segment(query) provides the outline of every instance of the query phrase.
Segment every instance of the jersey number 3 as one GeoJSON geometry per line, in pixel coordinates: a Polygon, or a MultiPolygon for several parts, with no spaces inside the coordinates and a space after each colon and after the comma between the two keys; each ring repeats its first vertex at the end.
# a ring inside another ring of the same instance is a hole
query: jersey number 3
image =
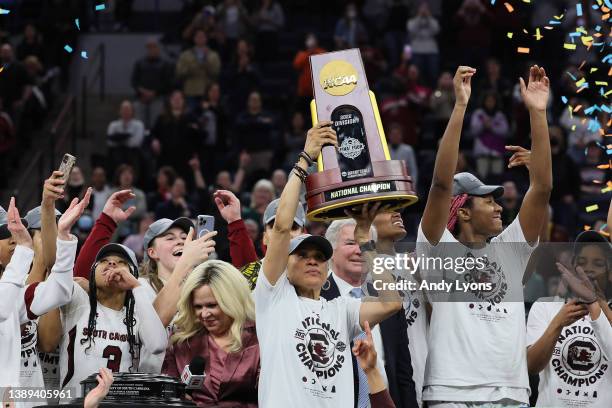
{"type": "Polygon", "coordinates": [[[102,357],[108,359],[107,368],[113,372],[119,372],[121,363],[122,351],[119,347],[110,345],[105,348],[103,352],[102,357]]]}

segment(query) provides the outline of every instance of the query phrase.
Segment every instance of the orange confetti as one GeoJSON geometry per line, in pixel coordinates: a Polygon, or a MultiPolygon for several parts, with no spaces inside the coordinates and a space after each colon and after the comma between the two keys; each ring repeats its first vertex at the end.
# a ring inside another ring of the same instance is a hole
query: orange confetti
{"type": "Polygon", "coordinates": [[[607,13],[601,16],[602,20],[604,20],[604,21],[610,18],[610,13],[607,13]]]}
{"type": "Polygon", "coordinates": [[[591,226],[587,225],[583,225],[585,226],[583,227],[585,231],[587,231],[591,230],[591,226]]]}
{"type": "Polygon", "coordinates": [[[510,14],[511,13],[515,10],[514,9],[509,3],[505,2],[504,5],[510,14]]]}
{"type": "Polygon", "coordinates": [[[580,93],[581,92],[585,89],[587,89],[587,87],[581,87],[577,89],[576,93],[580,93]]]}
{"type": "Polygon", "coordinates": [[[608,169],[610,168],[610,164],[601,164],[603,165],[598,165],[597,168],[600,169],[608,169]]]}
{"type": "Polygon", "coordinates": [[[530,49],[527,47],[518,47],[517,50],[518,53],[528,54],[530,53],[530,49]]]}
{"type": "Polygon", "coordinates": [[[573,110],[573,113],[575,113],[579,111],[582,107],[582,105],[580,105],[576,106],[573,110]]]}
{"type": "Polygon", "coordinates": [[[578,68],[579,71],[581,71],[586,62],[585,60],[583,61],[582,62],[578,68]]]}

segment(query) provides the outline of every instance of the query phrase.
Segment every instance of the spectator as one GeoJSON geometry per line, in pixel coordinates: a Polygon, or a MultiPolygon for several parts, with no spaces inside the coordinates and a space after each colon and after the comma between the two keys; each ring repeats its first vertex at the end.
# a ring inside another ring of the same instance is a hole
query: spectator
{"type": "MultiPolygon", "coordinates": [[[[9,175],[9,166],[11,153],[16,143],[15,128],[12,120],[8,113],[4,111],[4,106],[3,101],[0,97],[0,174],[9,175]]],[[[3,189],[7,187],[8,177],[0,177],[0,189],[3,189]]]]}
{"type": "Polygon", "coordinates": [[[491,176],[499,176],[503,171],[503,160],[505,141],[508,137],[509,127],[505,114],[503,113],[499,104],[499,98],[497,94],[489,92],[483,96],[481,107],[475,110],[471,117],[470,126],[470,131],[474,140],[474,155],[476,159],[477,172],[481,178],[486,179],[491,176]]]}
{"type": "Polygon", "coordinates": [[[408,173],[412,179],[412,188],[414,192],[418,191],[417,187],[418,183],[418,167],[414,150],[410,145],[403,143],[402,127],[396,123],[392,123],[389,127],[389,151],[392,160],[404,160],[408,173]]]}
{"type": "MultiPolygon", "coordinates": [[[[500,108],[506,113],[510,112],[511,103],[514,86],[509,80],[502,76],[501,71],[501,65],[497,59],[493,58],[489,58],[486,62],[485,76],[479,80],[475,92],[475,96],[480,97],[491,92],[500,96],[500,108]]],[[[515,95],[520,103],[520,93],[515,95]]]]}
{"type": "MultiPolygon", "coordinates": [[[[204,30],[212,46],[216,49],[215,45],[218,45],[218,36],[219,38],[218,25],[215,16],[216,11],[213,5],[207,5],[202,7],[200,11],[197,11],[191,21],[184,29],[182,33],[182,38],[185,42],[189,42],[193,37],[194,32],[198,29],[204,30]]],[[[189,16],[193,15],[191,12],[189,16]]]]}
{"type": "Polygon", "coordinates": [[[93,219],[97,219],[101,214],[105,204],[109,197],[112,193],[112,189],[108,186],[107,181],[106,172],[102,166],[97,166],[93,168],[91,176],[92,196],[90,207],[91,207],[93,219]]]}
{"type": "Polygon", "coordinates": [[[135,254],[138,261],[141,262],[144,256],[144,238],[145,234],[149,227],[154,221],[153,214],[148,213],[139,221],[138,231],[126,237],[122,244],[132,250],[135,254]]]}
{"type": "MultiPolygon", "coordinates": [[[[193,116],[186,111],[185,102],[183,95],[181,91],[176,90],[170,94],[169,103],[166,111],[157,120],[152,132],[152,141],[151,148],[153,152],[158,158],[158,166],[162,166],[166,165],[170,166],[181,176],[185,178],[190,176],[191,172],[188,162],[199,150],[199,140],[198,135],[200,130],[193,116]]],[[[193,183],[189,177],[187,180],[189,186],[193,183]]]]}
{"type": "Polygon", "coordinates": [[[277,127],[276,118],[271,114],[263,110],[261,95],[255,91],[250,94],[248,99],[246,111],[242,112],[236,119],[235,132],[237,144],[241,150],[243,149],[247,151],[251,157],[250,165],[246,170],[247,176],[257,170],[268,171],[274,154],[274,150],[278,148],[279,138],[277,132],[277,127]]]}
{"type": "Polygon", "coordinates": [[[271,181],[274,187],[275,191],[275,196],[280,196],[287,182],[287,174],[284,170],[280,169],[276,169],[272,174],[271,181]]]}
{"type": "Polygon", "coordinates": [[[221,62],[219,56],[216,51],[212,50],[208,47],[206,34],[203,30],[199,29],[194,32],[193,40],[194,46],[181,54],[176,65],[176,75],[183,85],[183,91],[186,98],[188,106],[191,112],[196,109],[210,84],[218,79],[221,68],[221,62]]]}
{"type": "MultiPolygon", "coordinates": [[[[249,19],[248,12],[240,0],[225,0],[217,7],[217,20],[219,24],[220,30],[223,34],[224,41],[222,49],[229,50],[234,50],[239,39],[247,34],[249,19]]],[[[224,61],[228,59],[225,57],[224,61]]]]}
{"type": "Polygon", "coordinates": [[[295,111],[292,116],[290,128],[284,135],[284,146],[286,151],[283,168],[289,171],[295,163],[295,159],[301,151],[306,137],[306,129],[304,115],[299,111],[295,111]]]}
{"type": "Polygon", "coordinates": [[[171,195],[171,199],[158,204],[155,210],[155,217],[158,219],[163,218],[176,219],[182,217],[189,218],[193,218],[196,214],[192,205],[187,199],[187,190],[185,182],[181,177],[176,177],[170,191],[171,195]]]}
{"type": "Polygon", "coordinates": [[[274,0],[262,0],[260,7],[253,16],[252,21],[257,30],[256,43],[257,56],[260,62],[270,62],[276,59],[278,52],[278,45],[279,31],[283,28],[285,21],[283,10],[279,2],[274,0]]]}
{"type": "Polygon", "coordinates": [[[300,110],[304,112],[308,111],[308,105],[313,96],[310,62],[309,60],[310,56],[326,52],[324,48],[319,47],[317,38],[314,33],[308,33],[305,39],[305,49],[298,51],[293,61],[293,66],[296,71],[298,71],[297,94],[298,98],[301,98],[300,105],[300,110]]]}
{"type": "Polygon", "coordinates": [[[239,160],[239,167],[234,176],[232,182],[232,177],[229,171],[223,170],[219,172],[216,176],[214,185],[216,189],[222,189],[231,191],[237,194],[241,192],[242,185],[244,180],[245,173],[245,169],[249,166],[251,159],[249,154],[245,152],[241,152],[239,160]]]}
{"type": "Polygon", "coordinates": [[[0,58],[2,62],[3,71],[0,77],[0,94],[2,97],[5,108],[14,121],[18,121],[19,115],[31,92],[31,81],[23,65],[15,59],[12,46],[9,44],[3,44],[0,49],[0,58]]]}
{"type": "Polygon", "coordinates": [[[252,54],[250,44],[245,40],[239,40],[236,49],[236,53],[227,74],[227,82],[231,84],[229,96],[231,106],[233,110],[238,111],[242,108],[250,93],[256,90],[259,86],[261,81],[260,74],[257,68],[252,62],[252,54]]]}
{"type": "Polygon", "coordinates": [[[17,47],[17,59],[21,61],[25,60],[29,56],[36,56],[40,62],[44,62],[46,59],[45,45],[43,42],[42,37],[33,23],[27,23],[24,28],[23,39],[17,47]]]}
{"type": "Polygon", "coordinates": [[[435,37],[439,33],[440,29],[437,19],[432,16],[428,3],[423,0],[419,6],[417,15],[407,22],[407,30],[411,40],[412,55],[414,64],[418,66],[420,71],[424,73],[425,81],[429,86],[433,86],[438,76],[439,64],[439,53],[437,41],[435,37]]]}
{"type": "Polygon", "coordinates": [[[336,24],[334,34],[334,39],[336,50],[340,50],[350,48],[356,48],[361,44],[367,42],[368,36],[365,28],[358,15],[358,11],[356,5],[353,3],[349,3],[346,7],[344,17],[340,18],[336,24]]]}
{"type": "Polygon", "coordinates": [[[433,93],[430,100],[430,107],[434,120],[435,138],[442,134],[447,123],[451,115],[455,100],[453,89],[452,74],[445,70],[438,79],[437,87],[433,93]]]}
{"type": "MultiPolygon", "coordinates": [[[[576,112],[570,112],[570,109],[564,109],[559,119],[559,123],[568,136],[567,141],[567,154],[573,159],[576,164],[583,164],[585,161],[585,150],[588,144],[592,142],[598,142],[601,137],[599,132],[591,127],[593,119],[588,119],[584,113],[584,109],[581,109],[576,112]]],[[[568,104],[571,108],[579,105],[586,106],[589,104],[585,101],[576,97],[570,97],[568,104]]]]}
{"type": "Polygon", "coordinates": [[[555,223],[564,227],[571,236],[574,236],[577,223],[577,207],[580,197],[580,186],[581,182],[580,175],[578,168],[574,161],[565,152],[565,146],[563,130],[558,126],[552,126],[549,128],[552,158],[553,180],[553,188],[551,195],[550,204],[553,210],[553,219],[555,223]]]}
{"type": "MultiPolygon", "coordinates": [[[[257,250],[259,246],[259,233],[260,227],[258,223],[251,219],[247,219],[243,221],[245,226],[249,237],[253,243],[254,248],[257,250]]],[[[258,255],[261,256],[260,252],[258,255]]]]}
{"type": "Polygon", "coordinates": [[[64,193],[62,199],[57,201],[56,206],[59,211],[63,213],[69,208],[70,204],[74,198],[82,197],[86,190],[85,185],[85,179],[82,171],[80,167],[74,165],[64,188],[64,193]]]}
{"type": "Polygon", "coordinates": [[[149,38],[146,43],[146,55],[138,60],[134,65],[131,77],[131,84],[136,94],[136,100],[134,103],[135,117],[141,120],[148,130],[152,127],[156,118],[162,113],[163,109],[164,99],[170,91],[173,82],[174,74],[174,67],[166,60],[162,57],[159,41],[154,38],[149,38]]]}
{"type": "Polygon", "coordinates": [[[163,166],[157,171],[156,182],[156,187],[155,191],[152,191],[147,194],[147,208],[151,209],[155,209],[159,204],[167,202],[171,199],[171,195],[170,191],[175,179],[177,178],[177,175],[173,168],[169,166],[163,166]]]}
{"type": "Polygon", "coordinates": [[[398,123],[409,123],[410,125],[402,127],[405,142],[413,146],[418,146],[419,142],[420,127],[422,122],[422,118],[429,107],[429,101],[431,93],[431,89],[424,85],[421,79],[419,70],[417,66],[413,64],[400,66],[393,74],[401,80],[405,87],[406,91],[405,97],[406,111],[406,117],[397,119],[398,123]]]}
{"type": "Polygon", "coordinates": [[[504,192],[501,198],[500,203],[502,207],[502,211],[501,215],[502,221],[502,225],[505,227],[509,225],[518,215],[520,209],[520,205],[522,200],[517,189],[517,187],[514,181],[505,181],[502,185],[504,188],[504,192]]]}
{"type": "Polygon", "coordinates": [[[255,327],[255,309],[247,282],[235,268],[226,262],[218,261],[208,261],[199,265],[190,273],[182,287],[178,305],[178,313],[175,323],[175,330],[166,354],[162,373],[176,377],[180,376],[184,369],[197,355],[204,360],[204,370],[205,378],[202,387],[191,394],[193,400],[199,406],[224,406],[257,407],[258,383],[260,368],[259,347],[255,327]]]}
{"type": "Polygon", "coordinates": [[[119,113],[119,119],[114,120],[108,125],[107,134],[107,144],[109,151],[108,157],[111,172],[121,163],[127,163],[140,170],[140,166],[141,160],[140,156],[141,148],[144,138],[144,124],[138,119],[134,119],[134,109],[132,104],[128,99],[121,102],[119,113]]]}
{"type": "Polygon", "coordinates": [[[123,238],[137,230],[138,224],[141,218],[143,218],[147,211],[146,201],[146,197],[143,191],[135,187],[134,184],[135,177],[133,167],[127,164],[122,164],[116,169],[114,182],[115,186],[114,192],[125,190],[129,190],[135,195],[124,203],[122,207],[124,211],[133,206],[135,210],[132,214],[129,220],[118,226],[118,235],[123,238]]]}
{"type": "Polygon", "coordinates": [[[262,179],[256,182],[251,193],[250,207],[243,209],[242,217],[246,219],[249,218],[255,220],[261,227],[263,220],[263,214],[269,203],[276,198],[274,185],[268,179],[262,179]]]}
{"type": "Polygon", "coordinates": [[[492,37],[491,32],[492,25],[490,21],[491,15],[484,4],[479,0],[464,0],[454,16],[454,24],[456,28],[456,40],[457,50],[461,50],[462,57],[462,61],[473,66],[480,66],[485,56],[489,54],[489,49],[492,37]]]}

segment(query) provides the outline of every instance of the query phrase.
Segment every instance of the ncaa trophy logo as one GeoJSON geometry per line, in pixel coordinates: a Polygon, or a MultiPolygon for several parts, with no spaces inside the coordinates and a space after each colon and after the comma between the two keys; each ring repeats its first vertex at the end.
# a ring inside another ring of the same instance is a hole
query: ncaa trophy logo
{"type": "Polygon", "coordinates": [[[318,172],[309,175],[306,181],[307,216],[311,220],[325,221],[346,218],[344,210],[371,201],[383,201],[395,210],[415,203],[418,199],[412,190],[411,178],[403,161],[391,160],[374,94],[369,90],[359,50],[351,49],[310,56],[314,98],[311,104],[311,113],[313,124],[325,120],[330,120],[337,134],[339,147],[337,152],[333,146],[324,146],[318,160],[318,172]]]}

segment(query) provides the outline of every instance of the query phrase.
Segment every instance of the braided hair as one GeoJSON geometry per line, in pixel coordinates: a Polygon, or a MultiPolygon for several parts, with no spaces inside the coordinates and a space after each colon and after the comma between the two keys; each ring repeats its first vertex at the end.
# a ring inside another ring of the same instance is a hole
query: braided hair
{"type": "MultiPolygon", "coordinates": [[[[123,322],[127,328],[129,351],[132,358],[132,364],[130,368],[130,372],[139,358],[141,344],[138,342],[134,333],[134,328],[136,321],[134,317],[135,299],[131,289],[126,292],[124,305],[126,309],[126,316],[123,322]]],[[[97,287],[95,279],[95,270],[100,262],[95,262],[90,269],[89,284],[89,296],[90,310],[88,318],[88,322],[87,337],[80,340],[82,345],[88,342],[89,343],[85,351],[87,352],[95,342],[94,333],[96,328],[97,310],[97,287]]],[[[138,279],[138,270],[129,263],[130,272],[138,279]]]]}

